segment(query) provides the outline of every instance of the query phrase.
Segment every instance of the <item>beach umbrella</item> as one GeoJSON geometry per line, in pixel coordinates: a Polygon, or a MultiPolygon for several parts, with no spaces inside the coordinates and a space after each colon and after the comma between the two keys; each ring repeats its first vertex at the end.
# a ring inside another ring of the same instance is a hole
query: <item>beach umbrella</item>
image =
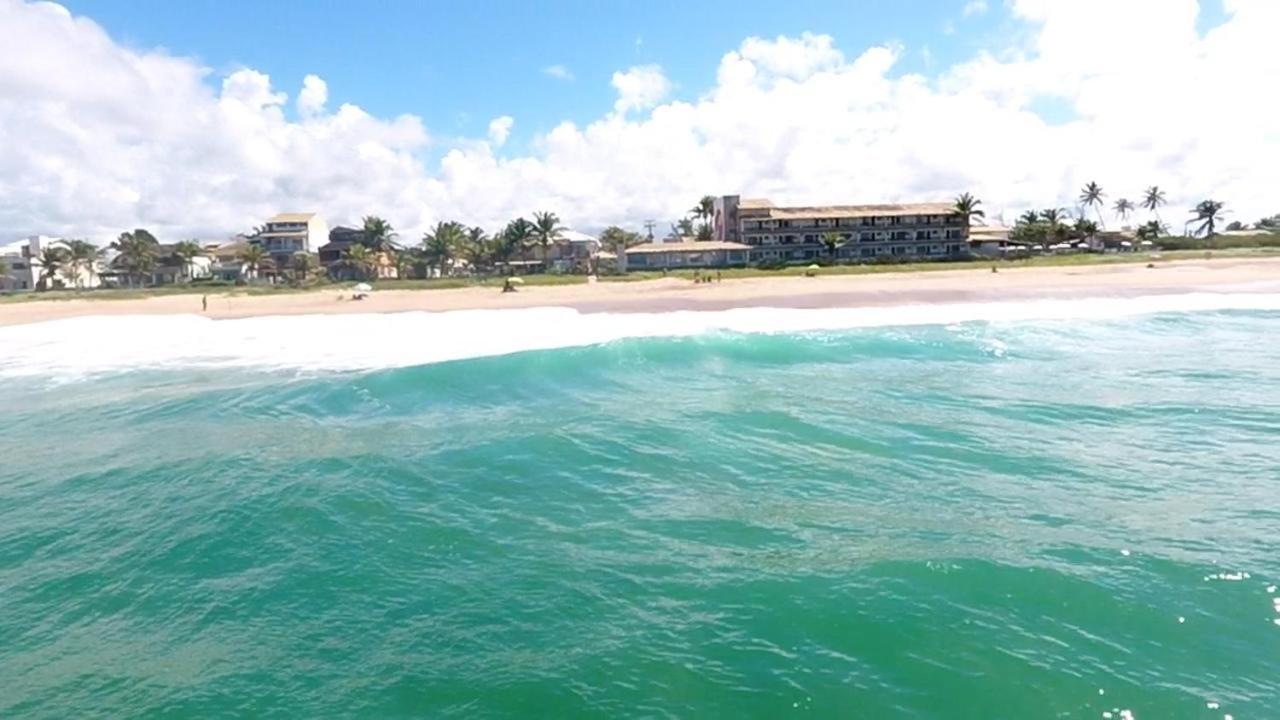
{"type": "Polygon", "coordinates": [[[1143,246],[1152,246],[1154,242],[1147,240],[1145,240],[1141,242],[1142,247],[1143,246]]]}
{"type": "Polygon", "coordinates": [[[524,282],[522,278],[518,277],[512,277],[507,279],[509,283],[516,284],[523,284],[524,282]]]}
{"type": "Polygon", "coordinates": [[[1131,247],[1132,243],[1128,241],[1123,241],[1119,244],[1123,247],[1131,247]]]}
{"type": "Polygon", "coordinates": [[[807,269],[812,270],[817,270],[821,269],[819,265],[817,264],[810,264],[807,269]]]}
{"type": "Polygon", "coordinates": [[[373,288],[367,283],[359,283],[352,288],[356,292],[366,293],[371,292],[373,288]]]}

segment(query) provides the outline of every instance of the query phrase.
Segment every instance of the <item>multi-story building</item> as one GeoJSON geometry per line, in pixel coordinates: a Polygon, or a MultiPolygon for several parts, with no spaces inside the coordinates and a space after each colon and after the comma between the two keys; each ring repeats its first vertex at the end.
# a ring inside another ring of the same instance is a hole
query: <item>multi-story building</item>
{"type": "Polygon", "coordinates": [[[46,278],[41,258],[44,251],[49,248],[67,248],[66,243],[62,240],[41,235],[35,235],[11,244],[0,246],[0,265],[4,266],[4,273],[0,275],[0,291],[26,291],[39,289],[41,280],[45,279],[50,289],[61,287],[92,288],[100,286],[100,263],[96,260],[89,265],[78,267],[73,270],[68,266],[62,267],[57,273],[46,278]]]}
{"type": "Polygon", "coordinates": [[[263,231],[250,239],[251,244],[261,245],[270,255],[277,269],[281,271],[290,267],[293,255],[298,252],[314,252],[320,245],[328,240],[328,227],[323,218],[318,213],[282,213],[268,220],[263,231]]]}
{"type": "Polygon", "coordinates": [[[741,243],[750,247],[749,256],[752,263],[803,263],[827,258],[849,262],[866,262],[879,260],[935,260],[967,255],[967,230],[963,218],[950,202],[870,205],[779,207],[767,200],[743,200],[735,195],[716,199],[712,232],[717,241],[741,243]],[[824,238],[833,233],[840,238],[833,259],[824,238]]]}

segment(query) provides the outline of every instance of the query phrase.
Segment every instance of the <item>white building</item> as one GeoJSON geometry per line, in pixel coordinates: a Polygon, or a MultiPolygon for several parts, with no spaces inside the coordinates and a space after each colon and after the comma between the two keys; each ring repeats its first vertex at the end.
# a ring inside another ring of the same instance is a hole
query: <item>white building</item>
{"type": "MultiPolygon", "coordinates": [[[[0,263],[5,271],[0,276],[0,292],[23,292],[37,289],[45,269],[39,259],[45,250],[52,247],[67,247],[63,240],[42,235],[36,235],[16,242],[0,246],[0,263]]],[[[95,262],[92,267],[80,267],[73,272],[66,265],[50,281],[54,287],[94,288],[100,285],[100,263],[95,262]]]]}
{"type": "Polygon", "coordinates": [[[289,268],[294,254],[298,252],[316,252],[321,245],[328,242],[329,229],[323,217],[317,213],[281,213],[268,220],[262,233],[250,238],[250,243],[260,245],[270,254],[278,269],[289,268]]]}

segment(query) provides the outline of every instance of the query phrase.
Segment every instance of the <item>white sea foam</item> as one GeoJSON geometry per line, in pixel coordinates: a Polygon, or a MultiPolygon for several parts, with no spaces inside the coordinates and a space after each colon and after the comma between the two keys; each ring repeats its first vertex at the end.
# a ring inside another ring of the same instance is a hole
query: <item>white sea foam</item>
{"type": "Polygon", "coordinates": [[[1191,293],[1120,298],[1115,297],[816,309],[745,308],[720,311],[683,311],[663,313],[584,313],[564,308],[261,317],[218,321],[194,315],[85,317],[0,328],[0,378],[32,376],[72,377],[147,367],[254,367],[308,370],[359,370],[401,367],[532,350],[585,346],[627,338],[683,337],[718,331],[750,333],[808,332],[890,326],[943,325],[971,322],[1013,323],[1040,320],[1105,319],[1153,313],[1234,310],[1280,310],[1280,293],[1191,293]]]}

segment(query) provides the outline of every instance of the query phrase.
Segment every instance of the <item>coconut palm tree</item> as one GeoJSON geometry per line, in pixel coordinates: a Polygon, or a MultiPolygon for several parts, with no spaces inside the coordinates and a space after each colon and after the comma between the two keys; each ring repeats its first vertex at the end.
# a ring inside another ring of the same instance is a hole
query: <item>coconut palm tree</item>
{"type": "Polygon", "coordinates": [[[1095,182],[1091,181],[1083,187],[1079,199],[1081,206],[1094,208],[1101,226],[1105,228],[1105,222],[1101,214],[1101,208],[1104,204],[1103,198],[1105,194],[1100,186],[1095,182]]]}
{"type": "Polygon", "coordinates": [[[474,226],[467,231],[461,254],[470,264],[473,272],[478,272],[488,265],[493,255],[493,242],[482,227],[474,226]]]}
{"type": "Polygon", "coordinates": [[[1154,214],[1157,223],[1163,224],[1158,212],[1158,208],[1166,204],[1165,192],[1161,190],[1158,186],[1152,185],[1145,191],[1142,203],[1143,207],[1154,214]]]}
{"type": "Polygon", "coordinates": [[[1118,198],[1114,204],[1113,209],[1123,222],[1127,221],[1134,208],[1134,204],[1126,198],[1118,198]]]}
{"type": "Polygon", "coordinates": [[[441,277],[445,275],[464,240],[466,234],[458,222],[439,222],[432,230],[424,234],[422,242],[422,251],[428,266],[437,268],[441,277]]]}
{"type": "Polygon", "coordinates": [[[363,217],[362,238],[363,244],[376,252],[391,252],[396,249],[395,240],[397,234],[391,224],[383,218],[371,215],[363,217]]]}
{"type": "Polygon", "coordinates": [[[183,273],[185,279],[189,281],[194,278],[193,265],[195,258],[203,256],[204,251],[198,243],[192,240],[187,240],[176,243],[173,248],[173,255],[177,257],[182,261],[183,273]]]}
{"type": "Polygon", "coordinates": [[[352,269],[358,278],[365,279],[375,264],[375,253],[363,244],[354,243],[346,249],[344,261],[346,265],[352,269]]]}
{"type": "Polygon", "coordinates": [[[1203,233],[1208,237],[1212,237],[1215,233],[1216,224],[1223,220],[1224,203],[1212,200],[1203,200],[1192,211],[1196,216],[1194,220],[1202,223],[1195,231],[1197,235],[1203,233]]]}
{"type": "Polygon", "coordinates": [[[97,269],[97,261],[101,254],[101,250],[93,244],[83,239],[75,239],[67,241],[67,269],[66,274],[77,289],[81,288],[83,275],[87,273],[91,284],[97,269]]]}
{"type": "Polygon", "coordinates": [[[113,264],[124,269],[130,286],[132,287],[136,278],[139,282],[154,270],[159,253],[159,244],[155,237],[145,229],[136,229],[132,232],[123,232],[110,247],[118,253],[113,264]]]}
{"type": "Polygon", "coordinates": [[[829,257],[834,263],[837,249],[843,240],[842,236],[838,233],[834,232],[826,232],[821,237],[821,242],[825,247],[829,257]]]}
{"type": "Polygon", "coordinates": [[[305,283],[308,279],[310,275],[315,269],[317,264],[317,260],[311,253],[304,251],[300,251],[294,253],[291,259],[291,267],[297,280],[305,283]]]}
{"type": "Polygon", "coordinates": [[[1148,240],[1153,241],[1157,239],[1161,233],[1161,227],[1159,223],[1153,220],[1138,227],[1136,234],[1138,240],[1148,240]]]}
{"type": "Polygon", "coordinates": [[[1019,217],[1017,222],[1027,225],[1033,225],[1039,222],[1041,218],[1040,213],[1034,210],[1028,210],[1019,217]]]}
{"type": "Polygon", "coordinates": [[[972,218],[985,218],[985,211],[979,208],[983,201],[973,197],[970,193],[966,192],[960,195],[955,199],[953,207],[953,212],[960,215],[963,220],[963,226],[967,228],[970,226],[972,218]]]}
{"type": "Polygon", "coordinates": [[[694,207],[690,211],[694,216],[699,218],[705,222],[709,222],[714,215],[714,206],[715,200],[713,196],[708,195],[704,195],[694,207]]]}
{"type": "Polygon", "coordinates": [[[509,222],[501,235],[501,241],[498,248],[500,260],[507,261],[514,255],[522,255],[525,251],[532,244],[534,236],[534,225],[522,217],[509,222]]]}
{"type": "Polygon", "coordinates": [[[604,249],[617,254],[624,252],[627,248],[643,243],[645,239],[637,233],[626,231],[616,226],[611,226],[602,231],[599,238],[604,249]]]}
{"type": "Polygon", "coordinates": [[[242,249],[239,255],[239,260],[243,263],[248,279],[257,279],[260,271],[274,269],[274,263],[268,252],[261,245],[251,244],[242,249]]]}
{"type": "Polygon", "coordinates": [[[39,256],[38,261],[41,266],[41,272],[37,284],[37,290],[51,290],[52,281],[62,272],[69,261],[67,248],[52,246],[43,248],[39,256]]]}
{"type": "Polygon", "coordinates": [[[547,260],[549,247],[560,239],[561,233],[566,229],[559,225],[560,220],[554,212],[534,212],[533,231],[537,244],[542,248],[543,260],[547,260]]]}
{"type": "Polygon", "coordinates": [[[1065,239],[1067,233],[1065,227],[1062,223],[1066,218],[1066,212],[1059,208],[1050,208],[1041,211],[1040,215],[1042,220],[1047,225],[1046,239],[1060,242],[1065,239]]]}

